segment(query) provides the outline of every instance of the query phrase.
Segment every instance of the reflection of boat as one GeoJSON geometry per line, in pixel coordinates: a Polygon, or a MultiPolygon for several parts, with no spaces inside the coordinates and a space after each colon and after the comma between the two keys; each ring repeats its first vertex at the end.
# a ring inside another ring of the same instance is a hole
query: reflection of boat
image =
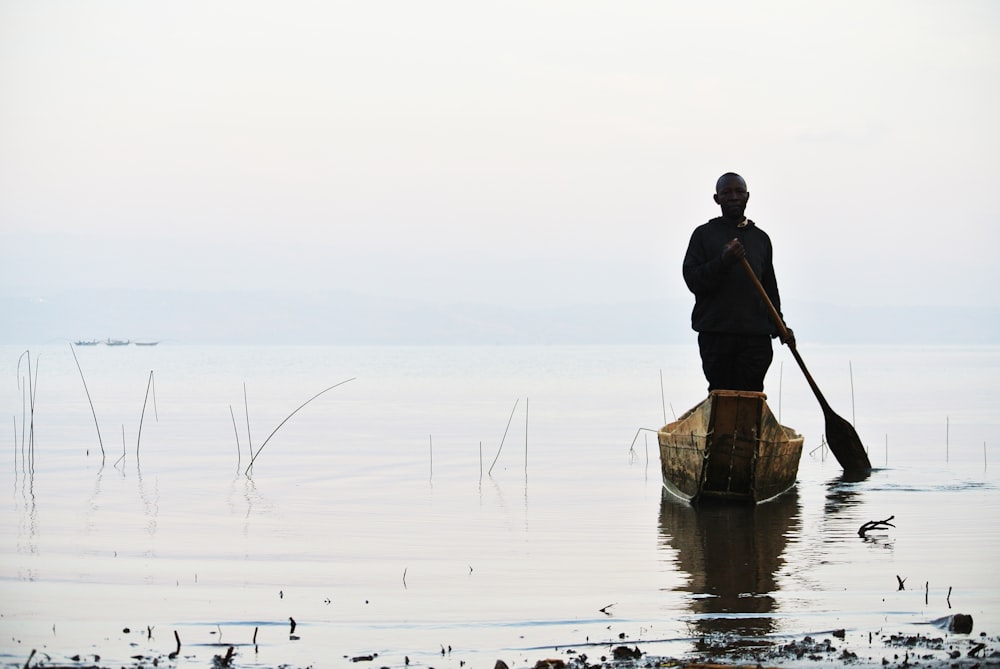
{"type": "Polygon", "coordinates": [[[804,438],[790,428],[780,425],[768,407],[764,393],[744,391],[717,390],[711,392],[708,398],[659,431],[658,435],[663,483],[667,490],[681,499],[693,502],[705,498],[716,498],[744,502],[761,502],[775,497],[794,487],[804,438]]]}
{"type": "Polygon", "coordinates": [[[794,536],[800,526],[798,491],[793,490],[767,504],[745,505],[710,503],[691,506],[664,492],[660,506],[659,527],[661,546],[676,551],[670,558],[672,565],[689,576],[689,580],[677,589],[688,594],[693,635],[700,638],[699,643],[713,643],[712,635],[739,635],[739,639],[726,641],[726,646],[735,649],[741,645],[760,645],[759,637],[775,632],[780,620],[774,616],[778,586],[776,575],[785,563],[782,556],[790,536],[794,536]]]}
{"type": "Polygon", "coordinates": [[[137,346],[154,346],[158,344],[160,342],[156,341],[136,341],[133,343],[137,346]]]}
{"type": "Polygon", "coordinates": [[[75,342],[75,346],[94,346],[98,344],[98,340],[94,339],[95,340],[79,340],[75,342]]]}
{"type": "Polygon", "coordinates": [[[124,346],[129,344],[131,342],[128,340],[112,339],[108,338],[105,343],[109,346],[124,346]]]}

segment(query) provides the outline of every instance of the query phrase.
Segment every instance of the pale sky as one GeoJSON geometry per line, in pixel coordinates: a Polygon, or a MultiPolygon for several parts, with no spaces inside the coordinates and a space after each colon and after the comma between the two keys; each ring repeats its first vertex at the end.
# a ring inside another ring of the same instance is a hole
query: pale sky
{"type": "Polygon", "coordinates": [[[751,193],[748,215],[771,235],[783,299],[853,305],[1000,305],[1000,272],[991,236],[998,219],[992,206],[1000,144],[1000,2],[984,1],[706,2],[401,0],[350,2],[235,0],[101,1],[0,0],[0,293],[39,297],[65,287],[202,288],[298,288],[513,305],[688,299],[679,266],[692,229],[719,212],[711,197],[717,176],[732,169],[746,177],[751,193]]]}

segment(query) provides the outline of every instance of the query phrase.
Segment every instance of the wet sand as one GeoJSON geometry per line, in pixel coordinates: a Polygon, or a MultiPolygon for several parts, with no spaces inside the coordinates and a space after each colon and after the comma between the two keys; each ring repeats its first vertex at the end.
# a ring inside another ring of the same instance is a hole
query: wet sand
{"type": "MultiPolygon", "coordinates": [[[[276,669],[302,669],[335,666],[406,669],[411,667],[477,669],[633,669],[649,667],[675,667],[693,669],[734,668],[873,667],[975,668],[1000,667],[1000,637],[984,633],[956,634],[945,631],[923,635],[906,635],[878,632],[864,633],[839,630],[797,638],[773,638],[707,637],[691,641],[695,650],[678,656],[656,655],[657,641],[635,644],[587,644],[539,649],[511,649],[496,651],[496,660],[486,660],[487,653],[479,652],[471,660],[468,653],[442,646],[438,661],[429,661],[425,650],[348,654],[305,665],[260,663],[255,645],[214,643],[186,646],[175,636],[176,646],[168,652],[145,631],[124,629],[120,636],[135,638],[129,645],[133,652],[127,657],[105,657],[93,651],[87,653],[47,648],[27,650],[23,660],[14,661],[9,655],[3,667],[45,668],[142,669],[150,667],[246,667],[276,669]]],[[[289,640],[302,642],[292,633],[289,640]]]]}

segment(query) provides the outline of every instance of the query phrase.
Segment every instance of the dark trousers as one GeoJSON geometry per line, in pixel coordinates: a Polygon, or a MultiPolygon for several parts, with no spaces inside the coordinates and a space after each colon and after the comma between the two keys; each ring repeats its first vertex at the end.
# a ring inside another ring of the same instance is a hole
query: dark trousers
{"type": "Polygon", "coordinates": [[[764,378],[773,358],[771,339],[770,335],[744,335],[702,332],[697,335],[704,373],[709,383],[709,391],[720,389],[762,391],[764,378]]]}

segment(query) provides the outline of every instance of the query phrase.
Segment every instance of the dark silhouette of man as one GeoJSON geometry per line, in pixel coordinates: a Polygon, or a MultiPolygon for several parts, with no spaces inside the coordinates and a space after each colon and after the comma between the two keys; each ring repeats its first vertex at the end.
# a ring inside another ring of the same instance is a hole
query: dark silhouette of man
{"type": "MultiPolygon", "coordinates": [[[[773,358],[771,338],[778,336],[778,329],[766,305],[740,263],[745,257],[780,315],[780,299],[772,262],[772,245],[769,236],[744,214],[750,196],[746,182],[740,175],[730,172],[718,178],[713,200],[720,206],[722,215],[699,226],[693,231],[683,262],[683,277],[696,299],[692,314],[692,327],[697,332],[703,370],[709,385],[709,391],[720,389],[762,391],[764,378],[773,358]]],[[[785,343],[794,342],[794,336],[790,331],[785,343]]]]}

